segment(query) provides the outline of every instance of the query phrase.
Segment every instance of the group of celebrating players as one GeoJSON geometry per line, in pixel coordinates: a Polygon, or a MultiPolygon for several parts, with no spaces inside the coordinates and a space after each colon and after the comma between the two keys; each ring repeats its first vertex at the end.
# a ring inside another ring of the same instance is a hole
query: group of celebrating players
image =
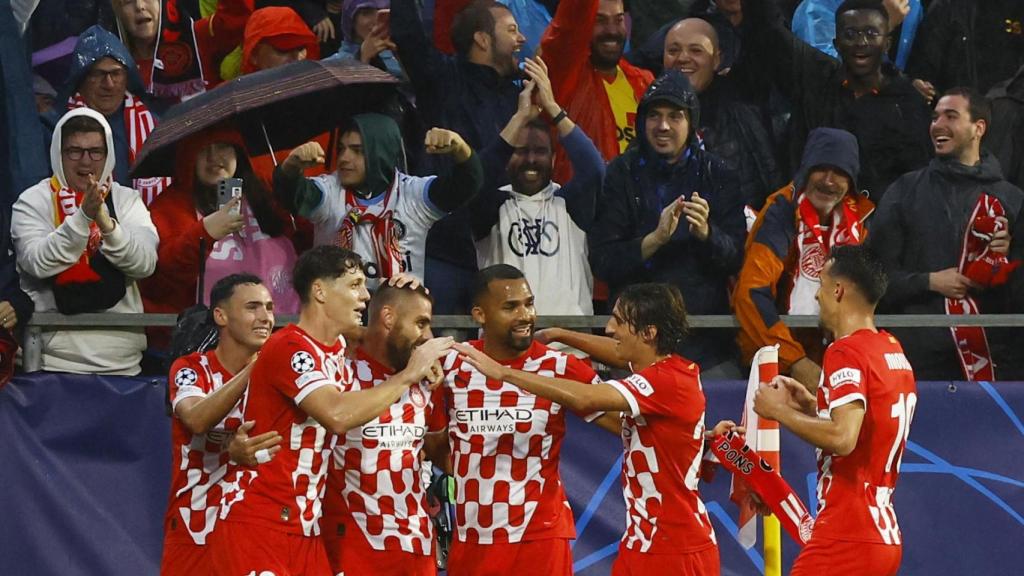
{"type": "MultiPolygon", "coordinates": [[[[221,334],[216,348],[179,358],[170,369],[170,396],[173,409],[173,474],[161,569],[163,575],[282,576],[436,575],[434,529],[427,507],[430,462],[454,477],[454,536],[447,565],[450,576],[572,575],[573,517],[558,472],[566,409],[622,437],[626,525],[613,575],[717,575],[721,570],[715,533],[697,488],[706,435],[743,430],[726,420],[705,431],[705,402],[698,366],[675,353],[687,332],[686,308],[677,289],[664,284],[636,284],[619,294],[604,337],[555,329],[535,333],[534,296],[521,271],[502,264],[480,270],[474,288],[473,318],[482,327],[481,339],[463,343],[431,336],[431,295],[411,277],[397,277],[378,286],[371,300],[359,255],[339,247],[321,245],[300,256],[292,278],[302,304],[298,322],[274,332],[273,299],[258,277],[242,273],[224,278],[212,289],[210,313],[221,334]],[[587,362],[547,344],[556,340],[629,375],[604,381],[587,362]]],[[[823,379],[815,394],[783,376],[758,391],[754,408],[819,448],[818,516],[812,538],[795,563],[792,574],[895,575],[900,561],[901,543],[891,498],[916,399],[914,377],[897,340],[873,326],[873,310],[886,285],[884,271],[866,248],[836,247],[822,273],[818,298],[823,328],[835,338],[825,357],[823,379]]]]}

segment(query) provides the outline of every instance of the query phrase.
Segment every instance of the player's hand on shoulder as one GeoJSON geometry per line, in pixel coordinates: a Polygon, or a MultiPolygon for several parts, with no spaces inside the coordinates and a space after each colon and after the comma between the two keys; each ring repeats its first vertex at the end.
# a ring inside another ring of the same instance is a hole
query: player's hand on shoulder
{"type": "Polygon", "coordinates": [[[456,343],[453,346],[459,353],[461,359],[489,378],[499,380],[505,380],[504,374],[505,367],[481,351],[466,343],[456,343]]]}
{"type": "Polygon", "coordinates": [[[454,340],[450,337],[438,337],[428,340],[415,348],[406,367],[415,382],[426,379],[436,386],[443,375],[439,360],[445,356],[452,347],[454,340]]]}

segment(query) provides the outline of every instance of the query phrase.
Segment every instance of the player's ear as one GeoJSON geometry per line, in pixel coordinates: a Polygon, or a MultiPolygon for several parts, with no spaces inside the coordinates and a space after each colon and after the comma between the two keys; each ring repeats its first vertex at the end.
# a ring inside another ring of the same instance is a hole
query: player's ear
{"type": "Polygon", "coordinates": [[[474,321],[479,324],[484,324],[486,319],[485,313],[481,307],[475,304],[471,310],[471,315],[474,321]]]}
{"type": "Polygon", "coordinates": [[[656,325],[649,325],[639,332],[639,335],[643,341],[647,344],[653,345],[657,338],[658,331],[656,325]]]}
{"type": "Polygon", "coordinates": [[[392,330],[396,322],[396,316],[394,308],[390,305],[384,305],[379,312],[383,325],[388,331],[392,330]]]}
{"type": "Polygon", "coordinates": [[[326,299],[326,287],[322,278],[314,280],[310,289],[312,299],[321,304],[325,303],[326,299]]]}
{"type": "Polygon", "coordinates": [[[215,324],[219,327],[223,327],[227,325],[228,321],[227,316],[222,308],[218,307],[214,307],[212,310],[212,316],[215,324]]]}
{"type": "Polygon", "coordinates": [[[845,287],[840,281],[835,283],[834,293],[836,301],[841,302],[845,294],[845,287]]]}

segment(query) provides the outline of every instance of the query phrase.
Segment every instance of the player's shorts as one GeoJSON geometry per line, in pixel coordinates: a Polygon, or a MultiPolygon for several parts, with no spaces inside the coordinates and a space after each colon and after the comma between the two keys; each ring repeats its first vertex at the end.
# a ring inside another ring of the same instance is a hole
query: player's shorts
{"type": "Polygon", "coordinates": [[[304,536],[247,523],[220,521],[207,540],[215,572],[218,576],[244,576],[250,574],[265,576],[333,576],[329,567],[321,538],[304,536]]]}
{"type": "Polygon", "coordinates": [[[386,576],[436,576],[437,572],[434,556],[417,554],[400,551],[381,551],[372,548],[357,527],[352,525],[345,526],[342,520],[324,516],[321,520],[322,537],[329,564],[334,575],[356,576],[363,575],[386,576]],[[341,536],[338,529],[339,525],[348,529],[341,536]]]}
{"type": "Polygon", "coordinates": [[[556,538],[515,543],[483,544],[452,542],[448,562],[448,576],[506,576],[512,574],[516,576],[572,576],[574,566],[568,539],[556,538]]]}
{"type": "Polygon", "coordinates": [[[842,541],[812,538],[803,549],[794,563],[790,576],[817,576],[821,574],[832,576],[895,576],[901,563],[902,545],[888,545],[879,543],[842,541]]]}
{"type": "Polygon", "coordinates": [[[720,572],[719,548],[713,545],[698,551],[682,554],[649,554],[628,549],[620,543],[617,560],[612,565],[611,576],[648,576],[658,574],[670,574],[674,576],[719,576],[720,572]]]}
{"type": "Polygon", "coordinates": [[[209,545],[197,545],[191,539],[185,540],[177,538],[165,538],[163,548],[160,571],[160,576],[216,576],[211,562],[210,549],[209,545]]]}

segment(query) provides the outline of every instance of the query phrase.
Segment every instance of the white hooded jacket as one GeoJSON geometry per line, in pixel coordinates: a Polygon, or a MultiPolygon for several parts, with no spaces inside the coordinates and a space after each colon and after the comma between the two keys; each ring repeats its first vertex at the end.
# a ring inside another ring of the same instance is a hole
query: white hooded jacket
{"type": "Polygon", "coordinates": [[[531,196],[515,193],[509,184],[499,189],[510,195],[500,208],[498,221],[487,236],[475,242],[480,268],[500,263],[512,265],[521,270],[536,294],[536,310],[539,315],[593,315],[593,278],[588,260],[586,233],[572,220],[563,197],[556,194],[560,187],[552,181],[548,186],[531,196]]]}
{"type": "MultiPolygon", "coordinates": [[[[54,277],[78,262],[88,243],[91,220],[79,209],[56,226],[54,195],[48,178],[22,192],[14,205],[11,230],[23,289],[34,300],[36,312],[57,312],[52,286],[54,277]]],[[[144,310],[136,281],[151,275],[156,267],[158,236],[147,209],[136,191],[116,183],[110,178],[114,168],[113,140],[110,127],[103,116],[89,108],[77,108],[65,114],[56,126],[50,148],[51,168],[60,185],[67,188],[62,162],[61,128],[70,119],[77,116],[87,116],[99,122],[104,130],[108,155],[98,182],[109,182],[117,226],[108,234],[103,235],[99,251],[126,276],[126,296],[106,312],[123,313],[140,313],[144,310]]],[[[142,353],[146,346],[146,337],[141,329],[66,330],[43,333],[43,369],[49,371],[119,375],[133,375],[139,372],[142,353]]]]}

